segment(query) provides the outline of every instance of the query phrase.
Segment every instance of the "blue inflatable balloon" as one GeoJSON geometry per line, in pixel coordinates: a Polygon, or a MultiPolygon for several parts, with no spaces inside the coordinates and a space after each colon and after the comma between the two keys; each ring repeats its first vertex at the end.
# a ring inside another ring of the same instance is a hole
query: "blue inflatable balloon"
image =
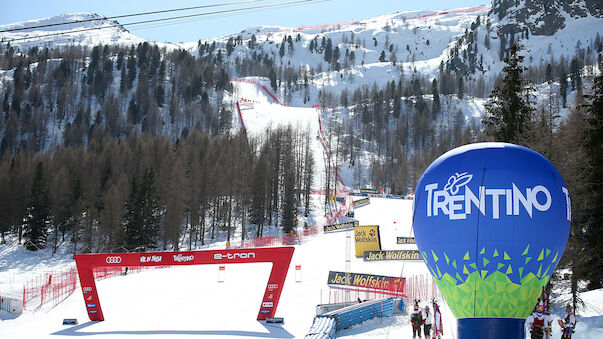
{"type": "Polygon", "coordinates": [[[565,249],[570,229],[571,212],[569,195],[565,182],[555,167],[545,158],[536,152],[525,147],[503,143],[479,143],[459,147],[441,156],[426,169],[416,188],[413,215],[413,226],[418,248],[453,313],[458,319],[459,337],[513,338],[522,336],[524,320],[531,312],[542,290],[551,276],[565,249]]]}

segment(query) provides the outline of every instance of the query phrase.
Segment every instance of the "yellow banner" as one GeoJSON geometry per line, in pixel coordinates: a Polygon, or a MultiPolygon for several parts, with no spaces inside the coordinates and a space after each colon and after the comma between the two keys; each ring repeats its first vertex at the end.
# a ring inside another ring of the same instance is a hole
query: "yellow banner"
{"type": "Polygon", "coordinates": [[[378,225],[369,225],[367,226],[358,226],[354,228],[355,241],[356,257],[363,257],[365,251],[370,251],[381,250],[380,238],[378,225]]]}
{"type": "Polygon", "coordinates": [[[414,237],[397,237],[397,244],[416,244],[416,241],[414,237]]]}
{"type": "Polygon", "coordinates": [[[354,222],[340,223],[341,224],[325,225],[324,227],[324,231],[325,233],[340,230],[353,228],[359,225],[359,221],[352,221],[354,222]]]}
{"type": "Polygon", "coordinates": [[[385,251],[366,251],[364,254],[364,261],[371,261],[394,260],[422,260],[422,259],[418,250],[387,250],[385,251]]]}
{"type": "Polygon", "coordinates": [[[369,198],[367,197],[368,198],[364,198],[357,200],[353,201],[353,206],[354,208],[358,208],[369,204],[370,202],[369,198]]]}

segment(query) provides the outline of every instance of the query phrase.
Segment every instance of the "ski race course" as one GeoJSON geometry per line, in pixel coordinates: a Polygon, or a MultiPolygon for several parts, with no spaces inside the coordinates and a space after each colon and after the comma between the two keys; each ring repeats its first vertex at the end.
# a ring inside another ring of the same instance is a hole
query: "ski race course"
{"type": "MultiPolygon", "coordinates": [[[[406,278],[407,284],[415,277],[432,280],[429,271],[423,260],[407,261],[398,260],[368,261],[355,257],[353,229],[311,235],[301,238],[293,244],[295,248],[275,316],[284,318],[284,324],[272,324],[256,320],[271,269],[270,263],[226,264],[222,272],[217,264],[158,268],[95,281],[101,299],[105,322],[89,322],[80,283],[72,294],[56,306],[44,305],[37,309],[27,309],[18,318],[0,310],[0,337],[16,339],[78,337],[103,338],[188,338],[199,336],[210,338],[304,338],[312,327],[317,305],[360,299],[375,299],[375,294],[352,291],[347,296],[345,291],[328,287],[329,271],[348,272],[406,278]],[[77,319],[79,325],[61,325],[65,318],[77,319]]],[[[272,93],[251,81],[234,81],[239,102],[243,98],[254,103],[244,107],[238,116],[248,135],[259,136],[266,127],[292,124],[298,128],[310,128],[317,173],[324,173],[323,145],[320,141],[320,127],[318,111],[313,108],[286,107],[275,102],[272,93]]],[[[356,209],[355,216],[360,225],[379,225],[381,248],[385,250],[417,249],[415,244],[397,244],[397,237],[413,236],[411,224],[413,200],[370,198],[370,204],[356,209]]],[[[355,338],[409,338],[412,334],[407,305],[406,312],[372,319],[336,333],[336,337],[355,338]]],[[[10,280],[17,281],[30,274],[60,268],[71,262],[69,253],[64,253],[62,259],[31,265],[37,259],[28,257],[24,250],[13,248],[4,251],[0,256],[8,259],[1,262],[0,286],[10,280]],[[31,263],[19,267],[11,262],[31,263]]],[[[574,338],[595,338],[603,336],[603,289],[582,295],[586,305],[583,316],[579,320],[574,338]]],[[[445,301],[439,298],[443,318],[444,338],[456,338],[456,321],[445,301]]],[[[324,195],[313,195],[313,214],[307,219],[321,226],[326,222],[323,211],[324,195]]],[[[221,241],[195,250],[224,250],[226,243],[221,241]]],[[[322,187],[322,175],[318,175],[314,187],[322,187]]],[[[343,181],[350,180],[351,173],[343,172],[343,181]]],[[[554,326],[553,336],[560,337],[559,327],[554,326]]],[[[421,307],[427,305],[428,300],[421,300],[421,307]]],[[[348,221],[341,216],[339,222],[348,221]]],[[[555,324],[560,314],[555,314],[555,324]]]]}
{"type": "MultiPolygon", "coordinates": [[[[213,338],[226,338],[236,336],[246,338],[300,338],[307,334],[315,315],[316,305],[329,302],[327,280],[329,271],[345,271],[346,230],[307,238],[295,250],[276,315],[285,319],[284,325],[271,324],[255,321],[270,270],[270,264],[226,264],[224,282],[218,282],[218,265],[175,267],[151,270],[97,281],[99,295],[102,300],[105,322],[89,322],[83,302],[80,287],[70,297],[53,309],[27,311],[16,319],[3,321],[0,328],[0,334],[7,338],[55,338],[63,336],[92,336],[96,338],[126,338],[135,335],[150,335],[154,338],[190,337],[190,335],[206,335],[213,338]],[[63,318],[77,318],[80,324],[75,326],[62,326],[63,318]],[[301,282],[296,282],[294,265],[301,265],[301,282]]],[[[396,236],[409,235],[412,200],[371,199],[371,204],[357,210],[356,214],[361,224],[379,224],[383,249],[412,248],[413,245],[396,245],[396,236]]],[[[339,333],[356,339],[367,336],[382,337],[400,338],[411,331],[406,315],[372,320],[365,324],[339,333]]],[[[366,262],[351,255],[351,272],[399,277],[403,267],[403,261],[366,262]]],[[[429,274],[422,261],[405,263],[403,275],[429,274]]],[[[222,244],[214,244],[211,248],[225,248],[222,244]]],[[[445,312],[444,319],[452,320],[452,316],[445,312]]],[[[455,323],[448,321],[446,326],[453,327],[455,323]]],[[[351,293],[355,301],[357,294],[351,293]]]]}

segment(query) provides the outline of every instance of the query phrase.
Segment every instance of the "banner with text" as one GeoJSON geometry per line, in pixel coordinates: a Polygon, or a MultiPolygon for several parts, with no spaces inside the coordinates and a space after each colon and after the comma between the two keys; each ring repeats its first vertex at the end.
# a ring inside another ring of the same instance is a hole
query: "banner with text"
{"type": "Polygon", "coordinates": [[[358,208],[369,204],[370,202],[369,198],[367,197],[368,198],[364,198],[357,200],[353,201],[353,206],[354,208],[358,208]]]}
{"type": "Polygon", "coordinates": [[[360,222],[356,221],[352,221],[354,222],[340,223],[341,224],[325,225],[324,227],[324,231],[325,233],[335,231],[353,228],[358,226],[360,222]]]}
{"type": "Polygon", "coordinates": [[[383,251],[368,251],[364,252],[364,261],[371,261],[394,260],[422,260],[422,259],[418,250],[385,250],[383,251]]]}
{"type": "Polygon", "coordinates": [[[405,278],[356,273],[349,273],[333,271],[329,271],[328,284],[330,285],[347,286],[381,290],[404,293],[405,278]]]}
{"type": "Polygon", "coordinates": [[[376,251],[381,250],[379,227],[378,225],[368,225],[364,226],[358,226],[354,228],[355,243],[356,257],[363,257],[366,250],[367,251],[376,251]]]}
{"type": "Polygon", "coordinates": [[[397,237],[397,244],[416,244],[416,241],[414,237],[397,237]]]}
{"type": "Polygon", "coordinates": [[[361,192],[359,193],[375,194],[379,194],[380,193],[379,189],[370,189],[364,188],[363,190],[362,187],[359,191],[361,192]]]}

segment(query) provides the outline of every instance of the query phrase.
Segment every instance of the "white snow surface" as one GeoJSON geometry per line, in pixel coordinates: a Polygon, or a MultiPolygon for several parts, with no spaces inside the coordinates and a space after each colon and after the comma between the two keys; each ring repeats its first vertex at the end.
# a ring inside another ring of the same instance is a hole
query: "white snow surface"
{"type": "MultiPolygon", "coordinates": [[[[137,335],[153,334],[153,338],[189,337],[193,335],[202,335],[213,338],[238,336],[248,338],[262,337],[281,338],[299,338],[305,336],[311,325],[317,304],[326,302],[328,288],[326,284],[329,270],[343,271],[345,267],[345,250],[346,232],[337,232],[308,238],[296,248],[276,315],[285,318],[284,326],[265,324],[255,320],[270,270],[270,264],[236,264],[226,265],[225,282],[217,282],[218,272],[217,265],[188,266],[159,269],[96,281],[106,321],[94,323],[88,321],[80,288],[62,303],[53,309],[44,308],[34,311],[28,310],[15,319],[8,319],[0,322],[0,338],[59,338],[63,336],[92,336],[96,338],[127,338],[137,335]],[[77,318],[80,324],[76,326],[61,326],[63,318],[77,318]],[[295,282],[294,265],[302,265],[302,282],[295,282]]],[[[380,224],[382,246],[387,249],[400,249],[404,245],[395,245],[396,236],[410,235],[411,209],[412,201],[381,199],[371,199],[371,205],[358,209],[356,215],[362,224],[380,224]]],[[[352,256],[351,270],[355,272],[394,276],[429,273],[423,262],[407,262],[402,273],[403,261],[366,262],[352,256]]],[[[392,338],[401,336],[411,331],[405,315],[371,323],[366,327],[355,327],[345,331],[347,337],[358,338],[368,336],[382,337],[388,330],[392,338]]],[[[224,248],[224,242],[211,246],[215,248],[224,248]]],[[[4,280],[9,273],[1,272],[0,279],[4,280]]]]}
{"type": "MultiPolygon", "coordinates": [[[[0,313],[0,338],[57,338],[74,336],[100,338],[131,338],[149,335],[155,338],[189,338],[194,335],[212,338],[303,338],[311,326],[317,304],[327,303],[327,272],[345,270],[346,231],[305,238],[302,244],[296,246],[276,315],[285,319],[284,326],[255,321],[270,269],[270,264],[232,264],[226,266],[225,282],[218,282],[218,265],[185,266],[159,269],[96,281],[105,317],[104,322],[90,322],[87,317],[83,297],[80,289],[55,308],[44,307],[38,310],[28,310],[13,320],[5,313],[0,313]],[[63,318],[77,318],[80,324],[75,326],[62,326],[63,318]],[[302,265],[302,282],[296,282],[294,265],[302,265]]],[[[397,249],[410,248],[414,245],[396,245],[396,237],[411,235],[411,221],[412,201],[372,198],[370,205],[357,209],[356,215],[361,224],[379,224],[383,249],[397,249]]],[[[356,338],[410,338],[411,328],[406,314],[381,319],[375,319],[339,332],[337,337],[356,338]]],[[[603,333],[603,289],[581,294],[587,305],[583,313],[579,315],[575,338],[597,338],[603,333]]],[[[383,261],[379,262],[366,262],[351,255],[351,272],[404,277],[420,274],[429,274],[424,262],[383,261]]],[[[446,305],[442,302],[445,338],[456,338],[456,321],[446,305]]],[[[25,253],[13,247],[2,254],[13,255],[25,262],[32,261],[35,254],[25,253]]],[[[51,270],[64,262],[46,262],[36,269],[51,270]]],[[[29,270],[18,262],[14,266],[24,274],[29,270]]],[[[1,271],[0,282],[15,273],[1,271]]],[[[224,243],[216,243],[210,248],[224,248],[224,243]]],[[[559,328],[554,325],[554,335],[558,338],[559,328]]]]}
{"type": "MultiPolygon", "coordinates": [[[[80,289],[55,308],[43,307],[37,310],[27,310],[16,319],[0,310],[0,338],[55,338],[77,336],[100,338],[128,338],[144,336],[155,338],[189,338],[196,335],[211,338],[230,338],[234,336],[246,338],[303,338],[310,328],[317,304],[328,302],[327,276],[329,271],[345,271],[346,231],[305,238],[302,244],[297,245],[276,315],[285,318],[285,325],[271,325],[255,321],[270,268],[270,264],[247,264],[227,265],[225,282],[217,282],[218,268],[214,265],[166,268],[102,280],[97,283],[106,321],[97,323],[89,322],[80,289]],[[80,326],[61,326],[63,318],[78,318],[80,326]],[[294,265],[302,265],[302,282],[295,282],[294,265]]],[[[428,76],[436,76],[438,65],[454,42],[478,15],[486,15],[488,8],[473,11],[443,12],[428,11],[395,13],[341,26],[309,28],[258,27],[240,33],[244,39],[255,33],[262,48],[278,54],[275,43],[280,43],[285,35],[300,35],[301,40],[295,43],[295,53],[279,61],[297,67],[322,64],[325,71],[328,66],[322,59],[324,54],[309,53],[308,44],[317,35],[333,39],[333,46],[339,46],[342,53],[348,48],[356,52],[356,63],[351,71],[317,73],[310,80],[310,96],[316,99],[318,91],[324,89],[335,92],[375,83],[382,85],[414,70],[428,76]],[[378,62],[379,53],[387,48],[385,40],[397,46],[397,67],[389,62],[378,62]],[[374,47],[373,36],[379,44],[374,47]]],[[[315,102],[302,103],[302,96],[297,93],[289,100],[294,107],[279,105],[255,85],[242,82],[233,82],[235,89],[230,98],[231,102],[244,98],[253,102],[253,107],[243,107],[241,114],[249,135],[262,136],[266,127],[291,124],[297,128],[309,128],[317,173],[324,173],[323,146],[316,140],[319,113],[309,106],[315,102]]],[[[0,246],[0,295],[18,295],[21,284],[33,275],[60,269],[72,263],[69,244],[63,245],[55,256],[51,257],[49,249],[31,253],[14,244],[0,246]]],[[[383,249],[410,249],[414,245],[396,245],[396,236],[411,236],[411,217],[412,201],[371,198],[371,204],[356,210],[356,216],[361,225],[379,224],[383,249]]],[[[568,57],[580,38],[582,44],[587,44],[603,21],[589,17],[569,22],[563,31],[552,37],[531,37],[529,52],[534,63],[549,59],[548,46],[568,57]]],[[[338,333],[342,337],[408,338],[411,332],[407,315],[398,316],[373,320],[338,333]]],[[[603,290],[582,293],[585,309],[579,312],[575,338],[603,338],[603,290]]],[[[120,27],[62,35],[48,43],[53,45],[113,43],[125,45],[144,41],[120,27]]],[[[366,262],[351,255],[351,272],[404,277],[429,273],[424,263],[395,261],[366,262]]],[[[9,25],[0,26],[4,29],[99,17],[91,14],[74,14],[9,25]]],[[[467,117],[478,117],[483,108],[483,100],[471,98],[457,103],[467,117]]],[[[494,78],[503,66],[498,59],[497,41],[493,40],[491,49],[484,54],[484,63],[491,65],[490,72],[494,78]]],[[[456,322],[446,304],[442,303],[445,338],[456,338],[456,322]]],[[[231,59],[250,53],[246,45],[237,45],[231,59]]],[[[354,174],[343,169],[344,181],[349,185],[354,174]]],[[[85,27],[108,25],[108,21],[81,24],[85,27]]],[[[224,241],[203,248],[225,248],[224,241]]],[[[180,45],[195,52],[197,43],[180,45]]],[[[316,207],[312,217],[320,221],[320,208],[316,207]]],[[[35,32],[11,33],[13,37],[21,37],[35,32]]],[[[322,186],[323,175],[317,175],[316,187],[322,186]]],[[[554,337],[560,337],[559,327],[554,325],[554,337]]],[[[480,30],[477,41],[483,42],[484,30],[480,30]]],[[[319,206],[320,197],[315,196],[315,206],[319,206]]],[[[215,40],[225,44],[227,37],[215,40]]],[[[52,33],[52,29],[43,29],[44,34],[52,33]]],[[[564,314],[554,313],[556,320],[564,314]]],[[[28,41],[19,45],[27,48],[28,41]]],[[[255,79],[270,87],[264,80],[255,79]]]]}
{"type": "Polygon", "coordinates": [[[36,46],[43,47],[59,47],[71,45],[86,45],[93,46],[101,43],[105,44],[124,45],[136,44],[146,41],[131,33],[116,21],[111,21],[100,15],[91,13],[74,13],[72,14],[65,14],[39,19],[31,20],[5,25],[0,25],[0,30],[9,30],[20,29],[15,31],[1,33],[2,42],[10,41],[11,45],[26,50],[30,47],[36,46]],[[26,27],[48,26],[29,29],[25,29],[26,27]]]}

